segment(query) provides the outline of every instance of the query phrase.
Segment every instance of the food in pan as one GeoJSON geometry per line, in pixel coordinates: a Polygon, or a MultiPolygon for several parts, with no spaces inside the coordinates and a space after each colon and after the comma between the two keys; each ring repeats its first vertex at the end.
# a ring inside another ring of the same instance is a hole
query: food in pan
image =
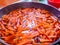
{"type": "Polygon", "coordinates": [[[60,22],[59,22],[57,17],[53,16],[53,14],[51,14],[47,11],[43,9],[37,8],[19,8],[21,9],[14,10],[7,14],[1,17],[3,18],[0,18],[0,35],[1,39],[5,41],[7,43],[11,45],[33,45],[48,42],[46,43],[51,43],[57,40],[60,36],[60,22]]]}

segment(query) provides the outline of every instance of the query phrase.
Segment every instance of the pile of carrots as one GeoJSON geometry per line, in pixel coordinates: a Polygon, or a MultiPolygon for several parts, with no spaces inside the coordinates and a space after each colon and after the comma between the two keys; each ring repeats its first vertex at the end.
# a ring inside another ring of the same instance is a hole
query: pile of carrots
{"type": "Polygon", "coordinates": [[[43,9],[29,8],[25,8],[21,9],[22,8],[15,10],[14,10],[7,14],[1,17],[3,18],[0,18],[0,36],[2,40],[3,40],[7,43],[11,45],[34,45],[47,42],[47,43],[51,43],[57,40],[60,36],[60,23],[56,17],[51,14],[47,11],[43,9]]]}

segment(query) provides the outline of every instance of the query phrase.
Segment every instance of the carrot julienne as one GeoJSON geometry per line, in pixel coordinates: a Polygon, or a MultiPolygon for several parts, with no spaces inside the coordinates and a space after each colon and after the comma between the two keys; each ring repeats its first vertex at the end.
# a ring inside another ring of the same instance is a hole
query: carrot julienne
{"type": "Polygon", "coordinates": [[[0,36],[5,42],[10,44],[11,45],[34,45],[47,42],[47,43],[51,42],[51,43],[57,40],[60,36],[60,23],[57,18],[56,18],[51,14],[47,11],[43,9],[37,8],[39,9],[33,8],[28,8],[20,9],[22,8],[15,10],[14,10],[7,14],[1,17],[3,18],[0,18],[0,36]]]}

